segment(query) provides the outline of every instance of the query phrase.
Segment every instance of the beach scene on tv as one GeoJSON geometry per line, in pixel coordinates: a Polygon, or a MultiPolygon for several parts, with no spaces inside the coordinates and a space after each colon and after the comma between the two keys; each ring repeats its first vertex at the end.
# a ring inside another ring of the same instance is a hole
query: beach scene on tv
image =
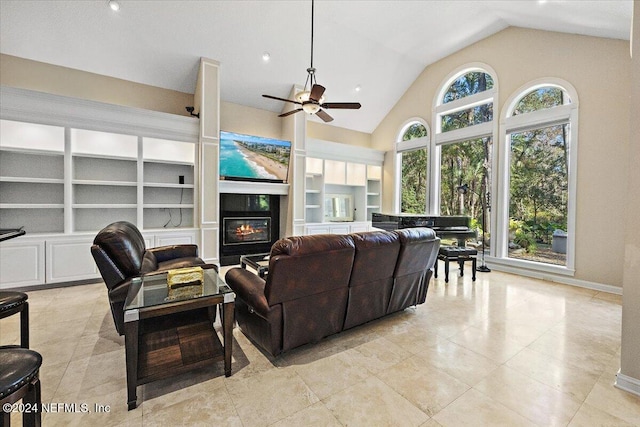
{"type": "Polygon", "coordinates": [[[291,145],[289,141],[239,134],[222,131],[220,139],[220,176],[225,179],[262,180],[286,182],[290,155],[291,145]]]}

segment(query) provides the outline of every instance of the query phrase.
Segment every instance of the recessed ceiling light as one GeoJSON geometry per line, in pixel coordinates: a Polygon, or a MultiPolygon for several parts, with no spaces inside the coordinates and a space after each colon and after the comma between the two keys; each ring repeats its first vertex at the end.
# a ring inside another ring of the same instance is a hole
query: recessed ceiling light
{"type": "Polygon", "coordinates": [[[108,3],[109,7],[114,11],[119,11],[120,9],[120,5],[117,1],[113,0],[109,0],[108,3]]]}
{"type": "Polygon", "coordinates": [[[358,85],[355,87],[355,91],[358,92],[362,90],[360,89],[362,89],[360,85],[358,85]]]}
{"type": "Polygon", "coordinates": [[[270,59],[270,54],[268,52],[264,52],[262,55],[262,58],[264,62],[268,62],[270,59]]]}

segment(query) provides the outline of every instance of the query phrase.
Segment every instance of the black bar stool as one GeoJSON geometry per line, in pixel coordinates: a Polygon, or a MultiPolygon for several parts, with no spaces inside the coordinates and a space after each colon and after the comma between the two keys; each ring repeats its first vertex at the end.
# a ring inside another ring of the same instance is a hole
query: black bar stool
{"type": "Polygon", "coordinates": [[[29,322],[28,297],[26,293],[10,291],[0,291],[0,319],[7,317],[20,312],[21,347],[25,348],[29,348],[29,322]]]}
{"type": "Polygon", "coordinates": [[[25,409],[22,413],[23,427],[41,427],[41,390],[39,376],[39,370],[42,363],[42,356],[35,351],[15,346],[0,347],[0,389],[1,422],[2,426],[10,427],[11,411],[6,411],[7,404],[11,405],[21,400],[25,409]]]}
{"type": "MultiPolygon", "coordinates": [[[[460,271],[460,276],[464,276],[464,261],[472,261],[472,280],[476,281],[477,250],[472,248],[449,246],[444,246],[439,248],[438,259],[445,261],[445,282],[448,283],[449,279],[449,262],[454,261],[458,262],[460,271]]],[[[434,277],[437,278],[438,274],[438,263],[436,262],[434,266],[434,277]]]]}

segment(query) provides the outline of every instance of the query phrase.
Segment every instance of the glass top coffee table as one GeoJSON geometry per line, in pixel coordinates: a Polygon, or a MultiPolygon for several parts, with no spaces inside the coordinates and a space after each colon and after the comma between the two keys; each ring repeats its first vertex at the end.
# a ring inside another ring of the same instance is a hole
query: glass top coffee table
{"type": "Polygon", "coordinates": [[[124,306],[128,407],[129,411],[137,407],[137,386],[215,363],[224,359],[225,376],[231,376],[232,332],[234,317],[234,306],[235,294],[220,277],[214,268],[204,268],[204,280],[202,291],[187,297],[168,298],[167,273],[148,275],[133,279],[124,306]],[[216,307],[222,306],[222,344],[213,326],[216,316],[216,307]]]}

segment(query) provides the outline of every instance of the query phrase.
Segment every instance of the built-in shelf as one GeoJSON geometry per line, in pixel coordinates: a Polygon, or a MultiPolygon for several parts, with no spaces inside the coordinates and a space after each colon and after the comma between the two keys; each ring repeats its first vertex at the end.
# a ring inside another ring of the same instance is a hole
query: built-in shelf
{"type": "Polygon", "coordinates": [[[162,208],[171,209],[191,209],[195,206],[192,204],[144,204],[143,207],[146,208],[155,208],[164,209],[162,208]]]}
{"type": "Polygon", "coordinates": [[[133,209],[137,208],[138,204],[104,204],[97,203],[93,204],[73,204],[71,208],[78,209],[133,209]]]}
{"type": "Polygon", "coordinates": [[[4,176],[0,176],[0,182],[22,183],[45,184],[64,184],[64,179],[60,178],[48,178],[26,177],[4,176]]]}
{"type": "Polygon", "coordinates": [[[58,204],[36,203],[0,203],[0,209],[50,209],[63,208],[65,204],[58,204]]]}
{"type": "Polygon", "coordinates": [[[159,183],[152,183],[146,182],[142,185],[145,187],[156,188],[168,188],[189,189],[193,189],[195,185],[191,184],[181,184],[159,183]]]}
{"type": "Polygon", "coordinates": [[[60,157],[64,156],[64,152],[60,151],[51,150],[47,150],[43,149],[43,150],[27,148],[19,147],[8,147],[4,146],[0,147],[0,151],[8,153],[17,153],[30,155],[31,154],[49,156],[60,156],[60,157]]]}
{"type": "Polygon", "coordinates": [[[115,154],[81,153],[73,153],[73,157],[76,158],[97,159],[114,160],[134,162],[137,162],[137,158],[133,158],[129,156],[124,156],[115,154]]]}
{"type": "Polygon", "coordinates": [[[132,181],[117,181],[95,180],[73,180],[71,184],[84,185],[88,185],[111,186],[123,186],[136,187],[138,182],[132,181]]]}

